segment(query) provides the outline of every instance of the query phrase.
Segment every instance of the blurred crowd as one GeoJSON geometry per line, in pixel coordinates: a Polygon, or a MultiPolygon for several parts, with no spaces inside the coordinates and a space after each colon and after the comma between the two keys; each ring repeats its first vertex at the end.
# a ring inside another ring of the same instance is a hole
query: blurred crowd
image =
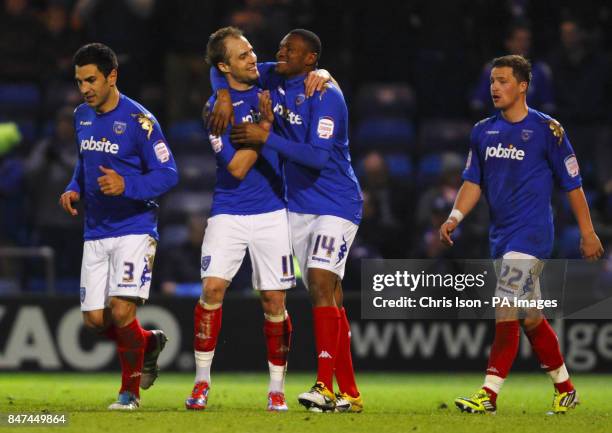
{"type": "MultiPolygon", "coordinates": [[[[232,0],[226,1],[172,0],[3,0],[0,15],[0,156],[0,247],[51,246],[55,251],[56,286],[60,290],[77,291],[82,249],[82,219],[67,217],[56,203],[72,174],[76,158],[72,113],[80,98],[73,80],[72,55],[82,43],[97,41],[110,45],[119,55],[119,89],[141,103],[158,116],[182,174],[179,187],[162,199],[160,215],[160,239],[153,287],[167,294],[199,294],[199,251],[214,188],[215,159],[203,131],[200,113],[210,91],[208,68],[203,59],[207,36],[218,28],[230,24],[242,28],[262,61],[273,60],[279,40],[292,28],[303,27],[317,32],[324,43],[320,66],[328,69],[341,85],[350,109],[352,160],[364,192],[364,217],[350,255],[345,288],[359,289],[359,258],[488,258],[488,212],[483,202],[456,232],[456,245],[450,250],[439,244],[437,230],[449,213],[461,181],[472,123],[492,113],[489,92],[489,59],[508,53],[527,55],[533,62],[533,77],[528,96],[528,104],[557,118],[563,125],[577,153],[595,225],[608,252],[612,247],[612,7],[606,1],[588,0],[432,0],[394,1],[384,7],[372,3],[313,0],[232,0]]],[[[43,267],[34,259],[0,259],[0,293],[44,288],[43,267]]],[[[554,257],[579,258],[579,233],[563,193],[555,194],[556,240],[554,257]]],[[[248,256],[233,285],[238,289],[250,288],[248,256]]]]}

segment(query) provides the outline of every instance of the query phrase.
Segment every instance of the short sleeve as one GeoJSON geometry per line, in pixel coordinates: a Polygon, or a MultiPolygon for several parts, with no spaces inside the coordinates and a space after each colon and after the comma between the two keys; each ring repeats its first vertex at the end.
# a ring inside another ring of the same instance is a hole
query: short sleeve
{"type": "Polygon", "coordinates": [[[470,138],[470,145],[465,167],[462,176],[463,179],[479,185],[482,183],[482,169],[478,147],[478,132],[480,129],[477,124],[472,130],[470,138]]]}

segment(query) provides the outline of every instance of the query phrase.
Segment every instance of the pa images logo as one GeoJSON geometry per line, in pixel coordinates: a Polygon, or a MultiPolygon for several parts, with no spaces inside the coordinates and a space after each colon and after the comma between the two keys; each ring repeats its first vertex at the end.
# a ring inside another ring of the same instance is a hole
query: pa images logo
{"type": "Polygon", "coordinates": [[[209,255],[205,256],[204,255],[201,259],[201,265],[202,271],[206,271],[208,268],[211,262],[211,256],[209,255]]]}

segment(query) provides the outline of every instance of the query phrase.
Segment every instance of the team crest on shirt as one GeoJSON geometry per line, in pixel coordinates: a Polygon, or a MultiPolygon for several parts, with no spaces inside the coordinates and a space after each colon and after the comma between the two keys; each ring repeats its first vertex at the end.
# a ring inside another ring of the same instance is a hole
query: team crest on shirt
{"type": "Polygon", "coordinates": [[[532,136],[533,134],[533,130],[523,129],[521,133],[521,139],[525,142],[529,140],[532,136]]]}
{"type": "Polygon", "coordinates": [[[306,98],[305,95],[300,93],[300,94],[297,95],[295,102],[296,106],[299,105],[300,105],[304,102],[306,98]]]}
{"type": "Polygon", "coordinates": [[[147,139],[150,139],[153,131],[154,121],[151,115],[147,113],[137,113],[132,115],[138,122],[143,130],[147,132],[147,139]]]}
{"type": "Polygon", "coordinates": [[[334,132],[334,128],[335,126],[334,121],[330,116],[325,116],[320,118],[318,123],[317,130],[318,137],[324,139],[328,139],[332,137],[334,132]]]}
{"type": "Polygon", "coordinates": [[[85,299],[86,295],[86,288],[84,287],[80,287],[80,302],[83,303],[85,299]]]}
{"type": "Polygon", "coordinates": [[[124,133],[127,127],[127,125],[125,122],[115,121],[113,125],[113,130],[115,134],[120,135],[124,133]]]}
{"type": "Polygon", "coordinates": [[[564,162],[568,175],[573,178],[578,176],[579,174],[579,166],[575,155],[573,154],[565,158],[564,162]]]}
{"type": "Polygon", "coordinates": [[[557,144],[560,146],[562,142],[564,135],[564,129],[559,122],[554,119],[551,119],[547,121],[549,128],[557,139],[557,144]]]}
{"type": "Polygon", "coordinates": [[[209,255],[205,256],[204,255],[201,259],[201,265],[202,271],[206,271],[208,268],[211,262],[211,256],[209,255]]]}

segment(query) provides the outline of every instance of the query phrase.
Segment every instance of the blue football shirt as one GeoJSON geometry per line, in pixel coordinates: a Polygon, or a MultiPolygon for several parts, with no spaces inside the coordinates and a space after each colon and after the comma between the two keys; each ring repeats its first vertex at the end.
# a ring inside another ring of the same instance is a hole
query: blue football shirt
{"type": "MultiPolygon", "coordinates": [[[[230,141],[229,134],[231,130],[231,125],[220,138],[209,133],[209,139],[217,161],[217,174],[213,197],[211,216],[220,214],[247,215],[266,213],[285,208],[285,203],[283,199],[283,184],[281,170],[281,164],[277,152],[264,146],[257,161],[242,181],[233,177],[226,168],[234,156],[236,152],[230,141]]],[[[260,89],[255,87],[245,91],[229,90],[234,109],[234,116],[237,123],[254,122],[258,120],[259,113],[258,106],[259,102],[258,95],[260,89]]],[[[212,108],[217,97],[213,95],[207,103],[207,109],[212,108]]]]}
{"type": "MultiPolygon", "coordinates": [[[[274,141],[287,149],[298,143],[305,143],[312,147],[315,152],[328,152],[329,156],[321,169],[316,169],[287,158],[283,158],[283,170],[286,189],[287,208],[293,212],[320,215],[333,215],[350,221],[358,225],[361,221],[363,200],[360,187],[351,164],[348,135],[348,113],[346,103],[340,90],[329,83],[324,92],[317,92],[310,98],[305,98],[304,75],[287,80],[274,72],[275,63],[259,63],[260,85],[270,91],[275,118],[274,123],[274,132],[269,135],[268,142],[274,141]]],[[[214,89],[228,87],[225,78],[213,68],[211,72],[211,80],[214,89]]]]}
{"type": "Polygon", "coordinates": [[[491,223],[490,232],[490,246],[492,258],[499,258],[509,251],[521,252],[543,259],[549,257],[553,248],[554,230],[551,200],[554,181],[566,192],[582,186],[577,158],[562,126],[548,115],[529,108],[527,116],[519,122],[510,123],[499,114],[481,121],[475,125],[472,131],[470,148],[463,179],[480,185],[489,205],[491,223]]]}
{"type": "Polygon", "coordinates": [[[75,109],[74,118],[77,144],[79,156],[72,180],[65,190],[79,192],[85,208],[85,223],[84,240],[91,240],[135,234],[148,234],[157,239],[157,198],[178,183],[178,174],[174,159],[163,133],[155,117],[141,105],[124,95],[120,95],[118,105],[111,111],[100,114],[86,104],[81,104],[75,109]],[[102,193],[96,180],[105,174],[100,170],[100,166],[114,170],[125,179],[125,192],[119,196],[107,196],[102,193]]]}

